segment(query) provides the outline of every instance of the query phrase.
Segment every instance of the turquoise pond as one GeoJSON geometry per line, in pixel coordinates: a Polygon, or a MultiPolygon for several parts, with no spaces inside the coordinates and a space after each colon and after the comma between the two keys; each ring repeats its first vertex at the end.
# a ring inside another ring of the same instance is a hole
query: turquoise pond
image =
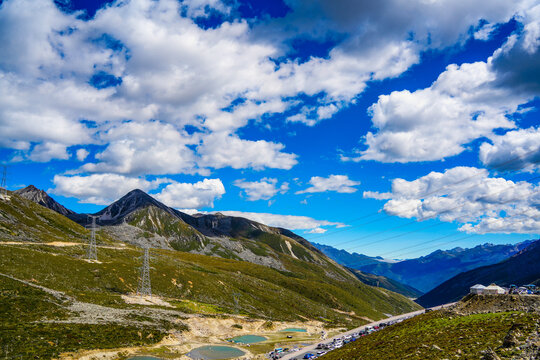
{"type": "Polygon", "coordinates": [[[246,353],[241,350],[236,348],[225,346],[204,346],[194,349],[185,355],[191,358],[198,360],[209,360],[228,359],[242,356],[246,353]]]}
{"type": "Polygon", "coordinates": [[[287,328],[280,331],[281,332],[307,332],[307,330],[306,329],[298,328],[287,328]]]}
{"type": "Polygon", "coordinates": [[[265,337],[253,335],[245,335],[241,336],[237,336],[229,340],[235,343],[238,343],[249,344],[261,342],[267,340],[265,337]]]}
{"type": "Polygon", "coordinates": [[[160,358],[149,356],[136,356],[128,359],[129,360],[161,360],[160,358]]]}

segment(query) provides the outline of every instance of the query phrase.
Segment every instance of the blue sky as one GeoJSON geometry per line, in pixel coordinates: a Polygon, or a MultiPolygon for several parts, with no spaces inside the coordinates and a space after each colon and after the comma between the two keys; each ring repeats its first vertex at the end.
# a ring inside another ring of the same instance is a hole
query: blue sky
{"type": "Polygon", "coordinates": [[[536,1],[409,1],[386,0],[381,2],[342,0],[228,1],[214,0],[50,1],[2,0],[0,5],[0,105],[0,160],[9,166],[8,189],[14,189],[31,184],[46,190],[62,204],[78,212],[95,212],[137,186],[170,206],[190,212],[220,211],[291,229],[311,240],[366,254],[397,258],[416,257],[440,248],[470,247],[483,242],[509,243],[537,237],[540,230],[540,196],[538,191],[540,78],[540,4],[536,1]]]}

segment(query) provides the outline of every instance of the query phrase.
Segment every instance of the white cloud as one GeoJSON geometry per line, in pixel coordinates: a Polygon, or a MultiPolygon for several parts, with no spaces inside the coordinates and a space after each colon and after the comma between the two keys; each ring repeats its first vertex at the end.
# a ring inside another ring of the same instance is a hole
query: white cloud
{"type": "Polygon", "coordinates": [[[493,130],[500,128],[511,129],[517,126],[508,116],[518,112],[518,106],[526,103],[538,95],[539,86],[540,66],[538,61],[540,41],[527,40],[535,37],[540,26],[540,5],[518,12],[524,25],[523,31],[511,35],[503,46],[484,62],[449,66],[430,87],[412,92],[407,90],[395,91],[388,95],[381,95],[377,102],[370,107],[370,113],[376,132],[368,132],[364,139],[367,148],[357,157],[342,156],[342,160],[348,161],[374,160],[384,162],[434,161],[459,154],[466,149],[466,145],[478,138],[495,136],[493,130]]]}
{"type": "Polygon", "coordinates": [[[491,138],[492,143],[483,143],[480,148],[479,156],[482,163],[488,167],[497,170],[508,170],[533,169],[538,167],[540,163],[540,127],[524,129],[508,132],[501,136],[496,136],[491,138]]]}
{"type": "Polygon", "coordinates": [[[210,11],[215,11],[224,14],[228,14],[231,9],[227,6],[220,0],[191,0],[182,2],[182,7],[185,11],[186,15],[192,18],[204,17],[208,16],[210,11]]]}
{"type": "MultiPolygon", "coordinates": [[[[421,52],[428,48],[443,48],[465,40],[471,27],[476,27],[481,19],[493,24],[504,22],[518,14],[527,34],[517,43],[528,53],[536,47],[534,13],[529,2],[489,1],[410,1],[386,0],[376,5],[350,0],[287,1],[291,10],[285,17],[256,22],[237,20],[209,29],[200,28],[192,19],[216,11],[226,14],[234,14],[234,3],[211,0],[178,1],[174,0],[117,2],[98,11],[93,19],[86,21],[58,10],[52,1],[8,0],[0,8],[0,111],[0,146],[26,151],[56,143],[54,154],[36,153],[33,159],[65,158],[64,150],[74,145],[99,144],[106,148],[94,157],[98,162],[83,164],[82,171],[128,175],[191,173],[208,174],[212,168],[291,169],[297,162],[297,155],[286,152],[283,144],[265,140],[242,140],[237,131],[252,120],[259,121],[268,115],[288,113],[289,119],[311,125],[332,117],[365,90],[366,82],[398,76],[419,61],[421,52]],[[290,49],[291,39],[302,37],[318,40],[341,33],[344,40],[331,49],[326,57],[312,57],[303,62],[292,58],[276,64],[274,59],[283,59],[290,49]],[[113,86],[98,89],[88,84],[97,71],[118,78],[113,86]],[[184,133],[185,125],[193,125],[199,131],[184,133]],[[136,126],[146,130],[151,136],[137,135],[136,126]],[[298,99],[299,95],[310,98],[308,102],[298,99]]],[[[393,134],[389,124],[368,140],[369,150],[364,157],[386,161],[402,161],[430,157],[431,143],[420,136],[412,149],[392,148],[391,141],[410,141],[409,137],[393,134]]],[[[471,137],[489,135],[491,126],[475,124],[470,131],[459,123],[457,135],[447,143],[449,150],[437,156],[458,153],[471,137]]],[[[511,83],[515,77],[502,60],[513,58],[510,51],[498,57],[497,69],[511,83]]],[[[469,115],[468,110],[480,111],[475,106],[465,107],[456,116],[469,115]]],[[[424,103],[427,113],[441,115],[424,103]]],[[[454,103],[448,99],[447,109],[453,109],[454,103]]],[[[425,135],[427,126],[414,135],[425,135]]],[[[510,121],[499,126],[512,126],[510,121]]]]}
{"type": "Polygon", "coordinates": [[[245,140],[241,139],[237,136],[220,133],[214,133],[204,137],[202,144],[196,149],[201,158],[199,165],[217,168],[221,168],[229,166],[236,169],[250,167],[259,170],[266,168],[289,169],[293,167],[297,162],[295,154],[285,153],[281,152],[285,145],[277,143],[260,140],[256,141],[245,140]]]}
{"type": "Polygon", "coordinates": [[[62,144],[50,142],[45,142],[37,145],[33,148],[29,156],[30,160],[38,162],[47,162],[53,159],[59,159],[64,160],[69,159],[69,155],[67,151],[66,146],[62,144]]]}
{"type": "Polygon", "coordinates": [[[318,234],[322,234],[326,232],[328,230],[321,228],[315,228],[307,232],[309,233],[318,234]]]}
{"type": "Polygon", "coordinates": [[[95,156],[99,163],[88,163],[82,166],[81,170],[88,172],[107,172],[131,175],[140,175],[148,173],[159,175],[181,173],[192,173],[197,172],[195,154],[186,146],[194,143],[197,137],[190,137],[186,134],[177,130],[173,125],[155,121],[146,122],[126,122],[113,126],[100,134],[100,140],[108,145],[106,149],[95,156]]]}
{"type": "MultiPolygon", "coordinates": [[[[339,228],[347,226],[340,222],[334,222],[323,220],[318,220],[307,216],[287,215],[274,214],[236,211],[218,211],[223,214],[230,216],[242,217],[273,227],[279,227],[291,230],[310,230],[325,226],[330,226],[339,228]]],[[[181,209],[181,211],[192,214],[199,212],[188,209],[181,209]]]]}
{"type": "Polygon", "coordinates": [[[475,31],[473,35],[474,39],[479,40],[485,40],[483,41],[489,40],[493,32],[496,28],[496,24],[489,24],[487,23],[475,31]]]}
{"type": "Polygon", "coordinates": [[[215,200],[220,198],[225,193],[225,189],[220,179],[203,179],[205,180],[194,183],[172,183],[166,186],[160,193],[153,195],[156,199],[171,207],[178,208],[183,208],[185,207],[198,209],[204,207],[213,207],[215,200]]]}
{"type": "Polygon", "coordinates": [[[373,160],[389,162],[432,161],[459,154],[465,150],[464,145],[477,138],[493,136],[493,130],[499,128],[512,128],[516,125],[505,116],[515,112],[519,104],[526,102],[526,98],[516,96],[510,91],[498,89],[494,86],[495,76],[487,63],[479,62],[471,64],[450,65],[429,88],[418,90],[412,93],[407,90],[393,92],[389,95],[380,95],[377,103],[373,104],[370,109],[374,126],[378,129],[377,133],[368,132],[365,139],[368,149],[362,152],[361,156],[352,160],[373,160]]]}
{"type": "MultiPolygon", "coordinates": [[[[537,233],[540,229],[540,211],[537,206],[540,202],[540,187],[525,181],[515,182],[501,178],[490,177],[487,170],[470,167],[456,167],[445,171],[444,173],[432,172],[413,181],[409,181],[402,179],[393,179],[391,197],[384,205],[384,209],[388,214],[406,218],[415,218],[421,220],[437,218],[442,221],[463,224],[459,229],[463,231],[483,233],[537,233]]],[[[378,193],[374,192],[371,197],[376,198],[378,193]]]]}
{"type": "Polygon", "coordinates": [[[69,176],[55,175],[53,181],[55,188],[48,190],[55,194],[67,197],[74,197],[80,200],[81,203],[90,203],[100,205],[107,205],[134,189],[140,189],[147,192],[157,188],[160,184],[172,182],[167,179],[158,179],[151,181],[141,178],[136,178],[128,177],[116,174],[94,174],[87,176],[69,176]]]}
{"type": "Polygon", "coordinates": [[[76,156],[77,160],[82,161],[84,161],[90,153],[86,149],[82,148],[76,151],[76,156]]]}
{"type": "Polygon", "coordinates": [[[382,193],[371,191],[364,191],[363,193],[363,197],[366,198],[370,198],[380,200],[392,199],[392,193],[382,193]]]}
{"type": "Polygon", "coordinates": [[[283,182],[278,188],[277,185],[278,180],[275,178],[263,178],[259,181],[248,182],[243,179],[237,180],[234,183],[234,185],[242,189],[245,193],[249,201],[263,200],[268,200],[275,196],[278,192],[282,194],[288,191],[290,185],[286,182],[283,182]]]}
{"type": "Polygon", "coordinates": [[[361,184],[357,181],[350,180],[347,175],[331,175],[327,178],[316,176],[311,178],[309,182],[312,186],[304,190],[298,191],[297,190],[296,194],[308,193],[314,193],[330,191],[334,191],[340,193],[355,193],[358,189],[353,187],[361,184]]]}

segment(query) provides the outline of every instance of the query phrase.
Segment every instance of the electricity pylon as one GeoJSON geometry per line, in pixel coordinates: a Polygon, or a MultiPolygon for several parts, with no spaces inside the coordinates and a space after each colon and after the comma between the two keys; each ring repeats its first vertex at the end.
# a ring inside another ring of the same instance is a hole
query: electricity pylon
{"type": "Polygon", "coordinates": [[[5,196],[6,194],[7,196],[7,166],[5,165],[3,165],[2,177],[2,181],[0,185],[1,190],[5,196]]]}
{"type": "Polygon", "coordinates": [[[140,275],[139,284],[137,292],[138,296],[152,296],[151,289],[150,271],[149,260],[150,258],[149,253],[149,249],[150,249],[149,245],[144,246],[143,264],[140,270],[140,275]]]}
{"type": "Polygon", "coordinates": [[[90,216],[92,219],[92,223],[90,228],[91,230],[91,234],[89,244],[87,251],[87,258],[90,260],[97,260],[97,253],[96,238],[95,234],[96,230],[96,216],[90,216]]]}

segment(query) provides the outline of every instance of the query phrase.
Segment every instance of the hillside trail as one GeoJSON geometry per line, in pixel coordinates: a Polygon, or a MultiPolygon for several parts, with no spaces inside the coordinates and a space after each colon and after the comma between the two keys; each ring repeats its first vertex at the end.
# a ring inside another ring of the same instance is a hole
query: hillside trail
{"type": "Polygon", "coordinates": [[[10,279],[41,290],[53,296],[61,302],[57,305],[64,307],[77,315],[73,317],[65,320],[54,320],[54,322],[75,323],[100,324],[107,323],[117,323],[127,325],[131,325],[138,322],[127,320],[134,315],[145,315],[155,319],[161,319],[166,318],[172,320],[184,319],[200,317],[202,315],[196,314],[190,314],[174,310],[151,307],[146,307],[143,309],[132,309],[114,308],[76,300],[75,298],[61,291],[54,290],[27,280],[20,279],[8,274],[0,273],[0,275],[10,279]]]}
{"type": "MultiPolygon", "coordinates": [[[[85,246],[88,243],[66,242],[55,241],[51,242],[35,242],[13,241],[4,241],[0,243],[0,245],[41,245],[59,247],[85,246]]],[[[126,248],[126,244],[122,244],[118,246],[102,245],[97,245],[98,248],[111,249],[121,250],[126,248]]]]}

